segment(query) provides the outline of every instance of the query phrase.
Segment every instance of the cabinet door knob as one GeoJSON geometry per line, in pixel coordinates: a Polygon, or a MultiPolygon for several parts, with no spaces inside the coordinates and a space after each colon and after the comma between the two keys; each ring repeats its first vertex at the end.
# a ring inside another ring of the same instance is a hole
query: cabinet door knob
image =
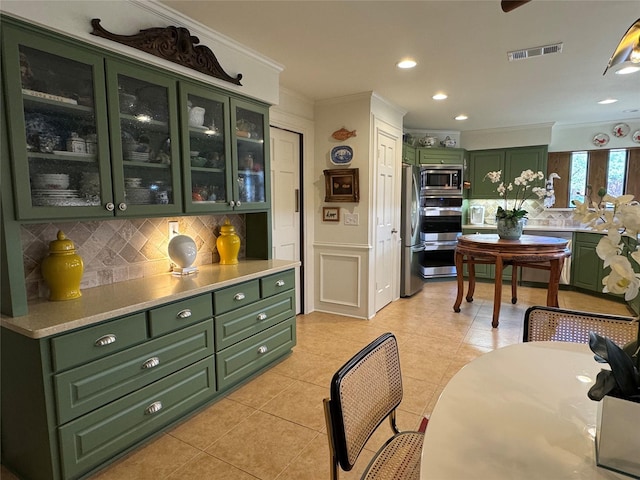
{"type": "Polygon", "coordinates": [[[260,354],[264,354],[268,352],[268,347],[265,345],[263,345],[258,348],[258,353],[260,354]]]}
{"type": "Polygon", "coordinates": [[[127,204],[123,202],[118,204],[118,208],[120,211],[124,211],[127,210],[127,204]]]}
{"type": "Polygon", "coordinates": [[[257,315],[257,320],[259,321],[263,321],[267,319],[268,317],[266,313],[263,312],[257,315]]]}
{"type": "Polygon", "coordinates": [[[110,202],[109,202],[105,205],[105,209],[108,211],[114,211],[115,207],[114,203],[110,202]]]}
{"type": "Polygon", "coordinates": [[[95,346],[99,347],[108,345],[114,343],[117,339],[115,334],[107,334],[97,339],[94,343],[95,346]]]}
{"type": "Polygon", "coordinates": [[[145,414],[150,415],[155,413],[159,411],[163,408],[162,404],[160,401],[156,401],[151,404],[147,407],[145,409],[145,414]]]}
{"type": "Polygon", "coordinates": [[[188,318],[192,315],[192,311],[189,309],[185,309],[177,313],[177,318],[184,319],[188,318]]]}
{"type": "Polygon", "coordinates": [[[235,205],[235,206],[239,206],[237,207],[241,206],[241,202],[239,201],[237,201],[235,205]]]}
{"type": "Polygon", "coordinates": [[[144,369],[150,369],[155,367],[159,365],[160,361],[158,357],[152,357],[144,362],[142,365],[143,370],[144,369]]]}
{"type": "Polygon", "coordinates": [[[246,299],[245,298],[245,294],[243,293],[238,293],[234,295],[234,300],[238,301],[246,299]]]}
{"type": "Polygon", "coordinates": [[[275,285],[278,287],[282,287],[285,286],[285,281],[281,279],[277,281],[276,281],[275,285]]]}
{"type": "Polygon", "coordinates": [[[231,200],[229,203],[230,206],[233,207],[235,206],[235,201],[231,200]]]}

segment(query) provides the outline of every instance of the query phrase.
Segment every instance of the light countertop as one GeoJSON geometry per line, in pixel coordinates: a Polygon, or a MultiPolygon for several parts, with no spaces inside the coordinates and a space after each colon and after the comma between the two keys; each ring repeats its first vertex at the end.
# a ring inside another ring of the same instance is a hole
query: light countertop
{"type": "Polygon", "coordinates": [[[0,325],[30,338],[42,338],[67,331],[183,299],[290,269],[300,265],[299,261],[271,260],[242,260],[236,265],[225,265],[215,264],[200,266],[197,273],[181,277],[168,273],[82,290],[82,297],[73,300],[54,302],[44,299],[28,304],[29,314],[19,317],[0,316],[0,325]]]}

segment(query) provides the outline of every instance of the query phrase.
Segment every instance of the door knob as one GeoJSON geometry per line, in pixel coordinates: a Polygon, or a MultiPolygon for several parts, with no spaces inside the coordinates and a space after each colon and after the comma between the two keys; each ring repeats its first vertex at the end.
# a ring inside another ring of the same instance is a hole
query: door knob
{"type": "Polygon", "coordinates": [[[398,232],[394,227],[391,231],[392,235],[394,233],[398,233],[398,232]]]}

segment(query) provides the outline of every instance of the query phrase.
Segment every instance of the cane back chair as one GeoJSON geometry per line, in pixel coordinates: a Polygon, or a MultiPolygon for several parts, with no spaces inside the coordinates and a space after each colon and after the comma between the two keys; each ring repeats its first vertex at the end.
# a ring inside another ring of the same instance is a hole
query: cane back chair
{"type": "Polygon", "coordinates": [[[418,479],[424,433],[410,431],[400,432],[396,424],[396,408],[402,400],[403,392],[397,342],[394,334],[386,333],[375,340],[355,355],[333,376],[330,387],[330,398],[324,399],[325,417],[327,424],[331,461],[331,480],[338,480],[339,467],[348,472],[353,468],[365,444],[380,424],[388,417],[394,434],[377,452],[363,474],[362,479],[418,479]]]}
{"type": "Polygon", "coordinates": [[[568,310],[555,307],[534,306],[527,309],[525,316],[523,341],[562,341],[578,343],[589,343],[589,332],[594,332],[609,338],[615,343],[622,346],[638,338],[638,322],[631,317],[568,310]]]}

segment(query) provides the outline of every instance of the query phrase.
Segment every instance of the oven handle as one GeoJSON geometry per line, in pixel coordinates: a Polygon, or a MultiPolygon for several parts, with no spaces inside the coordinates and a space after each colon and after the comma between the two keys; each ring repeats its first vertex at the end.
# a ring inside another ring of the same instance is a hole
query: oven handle
{"type": "Polygon", "coordinates": [[[452,241],[430,242],[424,242],[424,251],[443,250],[454,250],[457,245],[457,240],[452,241]]]}

